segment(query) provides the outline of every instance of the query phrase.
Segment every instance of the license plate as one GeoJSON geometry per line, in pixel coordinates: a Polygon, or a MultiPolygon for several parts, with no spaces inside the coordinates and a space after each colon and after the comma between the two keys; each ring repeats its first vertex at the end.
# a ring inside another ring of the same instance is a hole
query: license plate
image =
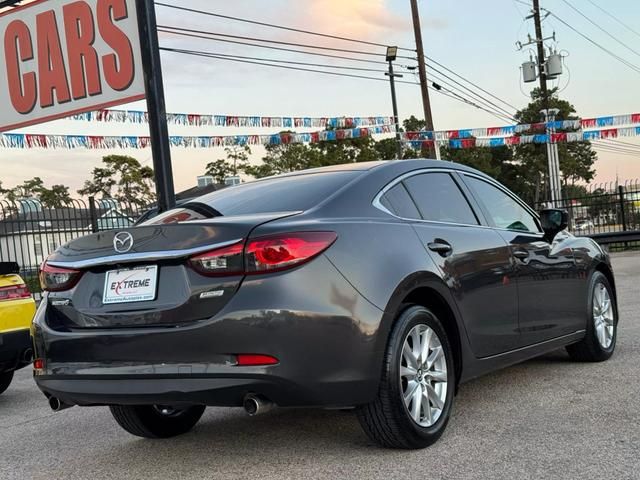
{"type": "Polygon", "coordinates": [[[128,303],[147,301],[155,299],[158,269],[158,266],[146,266],[130,269],[114,270],[106,272],[106,277],[103,298],[103,304],[128,303]]]}

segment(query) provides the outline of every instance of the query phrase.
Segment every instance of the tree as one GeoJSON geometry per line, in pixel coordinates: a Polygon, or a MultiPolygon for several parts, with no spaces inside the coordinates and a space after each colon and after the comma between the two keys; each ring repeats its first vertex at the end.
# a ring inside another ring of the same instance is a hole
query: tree
{"type": "MultiPolygon", "coordinates": [[[[522,144],[515,147],[478,147],[466,149],[452,149],[444,146],[441,151],[442,158],[468,165],[492,176],[516,193],[527,202],[535,206],[548,195],[548,162],[545,144],[522,144]]],[[[558,144],[562,180],[566,191],[568,187],[582,181],[589,182],[595,174],[593,167],[596,156],[587,142],[572,142],[574,143],[558,144]]],[[[515,117],[519,123],[530,124],[540,122],[543,102],[539,89],[534,89],[531,102],[523,109],[518,112],[515,117]]],[[[575,119],[575,108],[568,101],[558,98],[556,88],[549,91],[549,106],[560,110],[557,120],[575,119]]]]}
{"type": "Polygon", "coordinates": [[[361,137],[334,141],[322,141],[310,144],[309,148],[312,153],[311,160],[316,162],[316,166],[320,166],[333,165],[347,163],[363,162],[379,160],[380,156],[375,147],[376,141],[370,136],[361,137]]]}
{"type": "MultiPolygon", "coordinates": [[[[591,181],[596,173],[593,167],[597,156],[588,142],[577,142],[558,145],[559,163],[563,183],[566,187],[570,181],[573,185],[578,181],[591,181]]],[[[549,181],[547,173],[548,165],[546,145],[542,144],[526,144],[515,147],[514,159],[523,165],[530,174],[528,185],[528,194],[536,205],[542,198],[547,198],[549,181]]],[[[540,88],[536,88],[531,93],[532,101],[522,110],[516,113],[515,118],[520,123],[529,124],[541,122],[540,111],[546,107],[540,88]]],[[[566,120],[577,119],[575,107],[569,102],[558,97],[558,89],[556,88],[548,91],[548,107],[560,110],[555,120],[566,120]]]]}
{"type": "Polygon", "coordinates": [[[9,189],[5,189],[0,186],[0,193],[10,202],[14,202],[25,199],[37,199],[44,207],[53,208],[57,208],[69,203],[71,200],[69,192],[69,187],[62,185],[54,185],[50,188],[46,188],[43,181],[39,176],[32,179],[26,180],[21,184],[9,189]]]}
{"type": "Polygon", "coordinates": [[[262,163],[258,165],[245,165],[242,170],[247,174],[257,178],[262,178],[268,176],[291,172],[312,167],[312,154],[308,146],[301,144],[276,144],[264,146],[267,152],[262,159],[262,163]]]}
{"type": "Polygon", "coordinates": [[[119,155],[109,155],[102,158],[104,167],[95,167],[92,173],[92,180],[85,181],[84,187],[77,192],[81,195],[98,196],[102,198],[112,198],[125,203],[143,207],[152,203],[155,199],[153,188],[154,173],[150,167],[141,165],[134,157],[119,155]]]}
{"type": "Polygon", "coordinates": [[[248,165],[248,159],[251,152],[249,145],[233,145],[233,146],[225,148],[227,159],[219,159],[213,162],[208,163],[206,167],[205,174],[214,177],[216,183],[224,183],[226,177],[230,175],[236,176],[239,171],[243,171],[248,165]]]}

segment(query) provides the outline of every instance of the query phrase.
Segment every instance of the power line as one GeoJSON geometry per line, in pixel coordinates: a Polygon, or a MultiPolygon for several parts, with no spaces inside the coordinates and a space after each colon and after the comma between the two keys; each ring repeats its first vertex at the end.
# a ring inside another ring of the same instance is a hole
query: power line
{"type": "MultiPolygon", "coordinates": [[[[386,63],[381,61],[368,60],[351,57],[342,56],[291,49],[231,40],[221,39],[214,36],[219,34],[212,32],[168,26],[159,26],[158,31],[160,32],[201,39],[252,46],[271,49],[289,51],[296,53],[322,56],[331,58],[335,58],[353,61],[358,61],[386,65],[386,63]]],[[[454,82],[463,87],[481,100],[493,107],[491,108],[510,121],[514,120],[511,113],[460,83],[453,79],[429,63],[429,67],[450,79],[454,82]]],[[[250,37],[247,37],[223,34],[222,36],[229,36],[233,38],[254,39],[250,37]]],[[[487,111],[485,108],[478,106],[472,101],[465,100],[465,103],[476,106],[481,109],[487,111]]],[[[437,63],[460,78],[464,78],[454,72],[441,64],[437,63]]],[[[269,42],[269,40],[257,40],[260,41],[265,41],[269,42]]],[[[377,55],[370,52],[369,55],[377,55]]],[[[327,65],[317,65],[325,67],[327,65]]],[[[447,82],[440,81],[442,84],[447,82]]],[[[291,45],[301,45],[295,44],[291,43],[291,45]]],[[[472,99],[478,101],[477,98],[472,99]]],[[[496,112],[488,112],[493,114],[496,112]]],[[[465,79],[469,84],[469,81],[465,79]]]]}
{"type": "Polygon", "coordinates": [[[593,146],[599,148],[603,147],[612,150],[629,153],[633,153],[637,155],[640,154],[640,150],[623,146],[622,145],[606,143],[604,138],[599,140],[595,140],[591,142],[593,146]]]}
{"type": "Polygon", "coordinates": [[[624,145],[640,149],[640,144],[636,144],[622,141],[617,139],[605,139],[605,141],[608,141],[617,144],[624,145]]]}
{"type": "MultiPolygon", "coordinates": [[[[313,69],[275,64],[251,60],[247,60],[239,58],[223,57],[207,52],[191,50],[183,50],[165,47],[160,47],[160,50],[175,53],[218,59],[250,64],[260,65],[307,72],[326,74],[330,75],[348,77],[387,82],[389,81],[387,79],[368,76],[350,74],[313,69]]],[[[397,83],[403,83],[407,84],[418,85],[418,83],[414,82],[398,80],[397,83]]]]}
{"type": "MultiPolygon", "coordinates": [[[[468,94],[456,86],[451,84],[431,73],[429,77],[431,79],[430,84],[437,90],[445,85],[448,89],[456,91],[460,97],[465,98],[465,102],[469,101],[468,94]]],[[[510,123],[517,121],[511,116],[503,113],[480,100],[470,97],[472,102],[477,102],[485,108],[482,109],[503,121],[510,123]]]]}
{"type": "Polygon", "coordinates": [[[637,66],[617,55],[610,50],[596,42],[589,37],[578,30],[559,17],[553,12],[548,12],[556,19],[589,42],[619,61],[624,64],[638,73],[640,73],[640,67],[637,66]]]}
{"type": "MultiPolygon", "coordinates": [[[[160,50],[175,53],[236,62],[250,64],[266,66],[278,68],[337,76],[354,78],[378,81],[389,82],[386,79],[368,76],[343,73],[307,68],[297,67],[270,63],[263,61],[250,60],[239,58],[235,58],[228,56],[221,56],[207,52],[191,50],[186,50],[164,47],[160,47],[160,50]]],[[[468,100],[447,90],[444,92],[433,87],[434,90],[443,95],[457,100],[485,111],[495,116],[494,112],[489,111],[476,103],[468,100]]],[[[400,83],[415,85],[420,83],[408,81],[398,80],[395,82],[400,83]]]]}
{"type": "Polygon", "coordinates": [[[605,153],[614,154],[625,156],[631,156],[636,158],[640,157],[640,152],[636,152],[634,153],[632,152],[620,151],[614,148],[608,147],[606,147],[602,145],[592,145],[595,150],[605,153]]]}
{"type": "Polygon", "coordinates": [[[516,121],[513,117],[512,113],[502,107],[480,95],[448,75],[432,65],[428,64],[429,68],[439,74],[443,76],[463,89],[467,91],[471,94],[481,99],[485,102],[493,107],[497,110],[505,114],[511,121],[516,121]]]}
{"type": "Polygon", "coordinates": [[[607,30],[594,21],[577,8],[567,0],[562,0],[563,2],[585,19],[615,41],[636,55],[640,57],[640,52],[632,48],[623,42],[613,35],[607,30]]]}
{"type": "Polygon", "coordinates": [[[502,121],[509,122],[513,120],[504,115],[488,109],[483,107],[472,101],[450,90],[446,89],[440,85],[432,83],[433,89],[442,94],[443,91],[449,94],[445,96],[448,96],[452,98],[457,99],[462,102],[473,106],[488,113],[502,121]]]}
{"type": "MultiPolygon", "coordinates": [[[[346,49],[334,47],[328,47],[324,46],[274,40],[262,38],[228,34],[216,32],[163,25],[158,25],[158,29],[171,29],[177,31],[198,34],[245,40],[281,45],[285,45],[292,46],[329,51],[349,53],[379,57],[383,57],[385,53],[380,53],[358,50],[346,49]]],[[[398,58],[412,59],[412,57],[408,57],[398,56],[398,58]]]]}
{"type": "MultiPolygon", "coordinates": [[[[247,23],[306,34],[336,39],[386,48],[388,45],[380,43],[367,41],[366,40],[328,34],[264,22],[257,21],[245,18],[224,15],[202,10],[172,5],[156,1],[156,5],[187,11],[194,13],[247,23]]],[[[484,89],[456,72],[443,65],[431,58],[425,57],[432,61],[464,81],[486,94],[517,111],[517,108],[484,89]]],[[[399,49],[412,52],[416,52],[414,48],[399,47],[399,49]]],[[[526,5],[530,8],[530,5],[522,0],[515,0],[526,5]]],[[[416,59],[411,57],[398,57],[408,59],[416,59]]]]}
{"type": "Polygon", "coordinates": [[[608,16],[633,33],[640,37],[640,33],[632,28],[615,16],[591,0],[586,0],[608,16]]]}
{"type": "Polygon", "coordinates": [[[640,146],[626,143],[622,142],[618,143],[612,140],[605,139],[596,140],[603,143],[600,144],[604,146],[619,148],[618,149],[630,151],[636,153],[640,153],[640,146]]]}
{"type": "Polygon", "coordinates": [[[326,53],[310,52],[294,49],[245,42],[215,38],[210,36],[193,34],[169,30],[162,28],[158,28],[159,32],[194,38],[197,38],[226,43],[236,44],[241,45],[261,48],[280,51],[284,51],[302,54],[317,56],[354,61],[373,64],[388,65],[383,61],[378,61],[346,56],[335,55],[326,53]]]}
{"type": "Polygon", "coordinates": [[[386,73],[386,70],[375,69],[371,68],[363,68],[340,65],[322,64],[306,62],[302,62],[270,58],[256,57],[222,53],[216,52],[206,52],[196,51],[188,49],[184,49],[164,47],[163,50],[178,53],[190,54],[193,53],[205,53],[212,56],[219,57],[226,57],[250,60],[254,60],[296,65],[328,68],[343,69],[349,70],[382,73],[386,73]]]}
{"type": "MultiPolygon", "coordinates": [[[[328,38],[369,45],[383,47],[385,48],[389,45],[346,37],[328,34],[307,30],[264,22],[226,15],[190,8],[163,3],[159,2],[155,2],[156,5],[190,12],[210,16],[246,23],[284,30],[311,35],[328,38]]],[[[415,52],[415,49],[401,47],[397,47],[401,50],[415,52]]]]}
{"type": "Polygon", "coordinates": [[[425,57],[428,61],[432,62],[459,78],[486,94],[498,101],[499,101],[517,111],[519,109],[514,106],[481,87],[473,82],[437,61],[431,57],[425,55],[425,57]]]}

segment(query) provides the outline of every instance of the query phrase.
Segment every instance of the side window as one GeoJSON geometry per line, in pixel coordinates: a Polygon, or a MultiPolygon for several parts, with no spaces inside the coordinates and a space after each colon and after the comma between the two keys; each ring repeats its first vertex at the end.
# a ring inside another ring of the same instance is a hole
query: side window
{"type": "Polygon", "coordinates": [[[390,212],[402,218],[415,219],[421,218],[415,204],[411,198],[405,187],[402,183],[398,183],[384,194],[380,199],[380,203],[390,212]]]}
{"type": "Polygon", "coordinates": [[[465,178],[467,182],[487,208],[489,215],[497,228],[520,231],[537,232],[541,231],[535,218],[524,208],[510,196],[498,188],[489,183],[474,177],[466,176],[465,178]]]}
{"type": "Polygon", "coordinates": [[[417,205],[423,219],[442,222],[475,225],[479,223],[463,193],[450,175],[446,173],[426,173],[408,177],[404,182],[411,196],[417,205]]]}

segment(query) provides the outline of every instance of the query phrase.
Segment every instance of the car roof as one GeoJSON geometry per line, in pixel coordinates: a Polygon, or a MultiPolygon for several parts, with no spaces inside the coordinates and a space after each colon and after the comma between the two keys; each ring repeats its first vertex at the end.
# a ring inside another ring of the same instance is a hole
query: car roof
{"type": "Polygon", "coordinates": [[[442,160],[420,158],[418,159],[396,160],[370,161],[368,162],[358,162],[343,164],[339,164],[302,170],[258,179],[258,181],[276,178],[290,177],[309,174],[334,172],[349,171],[367,171],[387,167],[395,167],[401,164],[407,171],[425,168],[443,168],[454,169],[471,172],[484,176],[485,174],[477,170],[458,163],[442,160]]]}

